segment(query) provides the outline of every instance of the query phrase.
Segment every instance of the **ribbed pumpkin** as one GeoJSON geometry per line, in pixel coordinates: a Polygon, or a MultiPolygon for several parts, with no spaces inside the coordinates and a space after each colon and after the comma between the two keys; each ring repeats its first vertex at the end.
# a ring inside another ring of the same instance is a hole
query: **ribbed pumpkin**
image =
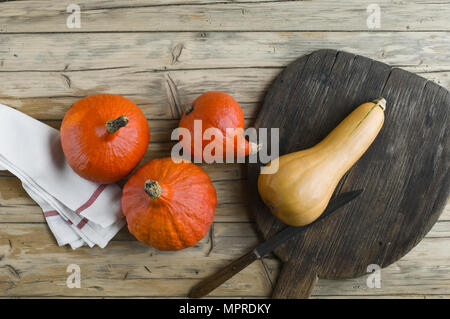
{"type": "Polygon", "coordinates": [[[86,179],[99,183],[113,183],[125,177],[134,169],[144,156],[150,139],[150,133],[146,118],[138,106],[125,97],[111,94],[100,94],[87,97],[75,102],[66,114],[63,120],[60,132],[63,151],[69,164],[76,173],[86,179]]]}
{"type": "Polygon", "coordinates": [[[180,250],[194,245],[204,237],[212,224],[217,203],[216,191],[208,175],[198,166],[192,163],[176,163],[169,158],[151,160],[137,170],[124,186],[122,198],[122,208],[128,223],[128,229],[138,240],[161,250],[180,250]]]}
{"type": "Polygon", "coordinates": [[[195,149],[194,137],[196,136],[194,126],[196,120],[201,121],[202,126],[202,130],[199,135],[203,137],[205,130],[212,128],[220,135],[223,152],[223,158],[226,158],[227,143],[230,148],[234,150],[234,154],[229,154],[228,158],[232,157],[235,158],[241,155],[245,156],[258,151],[258,145],[247,141],[243,136],[244,124],[244,115],[240,106],[234,98],[225,92],[219,92],[211,91],[203,94],[194,100],[190,107],[183,115],[178,128],[185,128],[189,130],[191,139],[189,141],[181,139],[181,143],[184,150],[187,150],[194,159],[199,162],[203,161],[212,162],[212,158],[206,158],[203,153],[205,147],[212,141],[208,140],[203,140],[201,149],[195,149]]]}

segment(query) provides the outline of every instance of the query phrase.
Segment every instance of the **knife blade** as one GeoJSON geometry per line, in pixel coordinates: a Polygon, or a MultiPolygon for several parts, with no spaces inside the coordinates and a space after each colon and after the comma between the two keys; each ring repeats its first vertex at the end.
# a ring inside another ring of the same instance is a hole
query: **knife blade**
{"type": "Polygon", "coordinates": [[[229,279],[256,260],[263,257],[288,240],[292,237],[307,230],[311,225],[315,224],[329,216],[334,212],[360,195],[363,191],[362,189],[348,192],[339,195],[336,199],[331,200],[324,212],[313,222],[304,226],[289,226],[284,229],[255,248],[247,254],[239,258],[218,272],[205,279],[191,289],[188,295],[189,298],[199,298],[208,294],[229,279]]]}

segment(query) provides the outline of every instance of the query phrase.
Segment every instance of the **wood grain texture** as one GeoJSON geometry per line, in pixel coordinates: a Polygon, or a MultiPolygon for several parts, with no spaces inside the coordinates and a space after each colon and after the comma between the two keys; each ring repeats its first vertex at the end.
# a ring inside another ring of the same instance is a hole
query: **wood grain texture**
{"type": "MultiPolygon", "coordinates": [[[[2,46],[0,53],[0,71],[42,71],[65,72],[125,69],[121,73],[181,70],[212,68],[226,68],[283,67],[299,57],[317,50],[331,47],[340,50],[366,56],[394,66],[414,68],[414,72],[423,71],[441,71],[450,69],[447,53],[450,49],[450,32],[380,32],[366,30],[359,32],[295,32],[167,32],[145,33],[81,33],[65,34],[51,33],[42,35],[36,34],[0,34],[2,46]]],[[[91,73],[85,72],[85,77],[91,73]]]]}
{"type": "MultiPolygon", "coordinates": [[[[8,80],[3,83],[0,89],[0,97],[1,103],[15,108],[38,119],[53,120],[60,120],[73,103],[83,97],[97,93],[112,93],[122,95],[130,99],[140,107],[149,120],[162,120],[179,119],[183,110],[199,95],[209,90],[219,90],[228,92],[234,96],[240,104],[244,112],[245,117],[249,119],[255,118],[260,104],[267,88],[281,69],[243,69],[199,70],[172,72],[166,74],[144,73],[136,74],[118,70],[112,70],[66,73],[49,73],[20,72],[6,73],[8,80]],[[176,90],[168,90],[168,75],[175,86],[176,90]],[[67,78],[70,78],[70,88],[67,83],[67,78]],[[170,92],[176,92],[175,96],[170,92]]],[[[450,71],[423,74],[450,87],[450,71]]]]}
{"type": "MultiPolygon", "coordinates": [[[[105,296],[144,297],[173,296],[184,297],[189,289],[201,279],[213,274],[227,264],[247,251],[249,247],[256,244],[259,240],[253,228],[247,223],[215,223],[214,248],[210,254],[211,245],[210,237],[205,237],[197,246],[181,252],[159,252],[138,242],[124,228],[105,250],[83,248],[76,251],[55,246],[55,241],[45,224],[13,223],[0,224],[0,290],[2,296],[105,296]],[[82,271],[82,289],[68,289],[65,285],[67,266],[73,263],[79,264],[82,271]]],[[[381,271],[382,285],[380,289],[369,289],[366,284],[367,276],[346,280],[319,280],[312,293],[313,297],[345,296],[350,297],[420,296],[427,292],[426,296],[450,296],[448,263],[450,238],[430,238],[428,236],[405,257],[381,271]]],[[[256,262],[226,283],[213,293],[212,297],[250,297],[265,297],[271,294],[272,288],[271,281],[275,282],[281,267],[277,260],[270,257],[264,259],[264,265],[256,262]]]]}
{"type": "MultiPolygon", "coordinates": [[[[246,249],[246,245],[258,242],[254,232],[235,235],[229,234],[223,224],[215,224],[214,249],[211,251],[211,237],[207,236],[194,247],[178,252],[160,252],[135,240],[125,229],[109,244],[107,249],[93,248],[81,248],[74,253],[69,247],[58,247],[46,224],[0,224],[0,291],[2,296],[32,295],[37,296],[45,295],[114,296],[186,296],[189,289],[198,279],[214,272],[229,258],[237,257],[246,249]],[[68,289],[65,283],[67,276],[66,269],[68,265],[74,263],[81,266],[82,289],[68,289]]],[[[267,280],[260,280],[266,276],[262,263],[256,262],[216,292],[217,296],[265,296],[270,292],[271,286],[267,280]]]]}
{"type": "MultiPolygon", "coordinates": [[[[302,285],[302,273],[311,274],[304,277],[308,284],[313,284],[315,276],[327,279],[353,278],[366,273],[368,265],[375,264],[385,267],[402,257],[423,238],[437,220],[448,198],[450,187],[448,172],[449,148],[448,133],[450,93],[442,87],[401,69],[391,69],[388,65],[359,56],[332,50],[321,50],[299,59],[282,72],[268,92],[256,122],[255,127],[280,128],[280,155],[311,147],[321,140],[358,105],[380,96],[386,97],[388,104],[385,123],[378,137],[366,153],[354,166],[337,187],[336,193],[364,188],[364,192],[357,200],[345,206],[339,216],[331,216],[326,223],[311,226],[302,236],[298,236],[276,250],[276,254],[289,265],[295,264],[296,271],[284,270],[275,289],[275,298],[308,297],[312,289],[306,289],[307,285],[302,285]]],[[[251,164],[249,168],[249,185],[255,202],[252,206],[258,226],[265,237],[269,237],[283,228],[283,224],[272,216],[259,197],[256,185],[260,164],[251,164]]]]}
{"type": "Polygon", "coordinates": [[[313,50],[331,46],[375,59],[416,72],[446,87],[450,87],[450,65],[444,52],[450,51],[450,41],[447,33],[413,33],[407,37],[400,33],[371,33],[367,32],[327,33],[245,33],[212,33],[204,38],[198,38],[198,33],[129,34],[123,33],[115,35],[101,34],[50,34],[39,37],[32,35],[0,35],[4,48],[0,56],[0,74],[7,79],[0,88],[0,101],[39,119],[61,119],[66,111],[76,100],[94,93],[115,93],[124,95],[139,105],[149,119],[179,119],[181,112],[200,94],[208,90],[224,90],[233,95],[241,104],[247,118],[254,118],[259,104],[262,100],[266,89],[283,67],[296,58],[313,50]],[[43,51],[41,47],[53,48],[49,51],[43,51]],[[396,45],[385,45],[391,41],[396,45]],[[219,49],[226,43],[226,49],[219,49]],[[244,80],[246,85],[239,85],[244,80]]]}
{"type": "MultiPolygon", "coordinates": [[[[238,203],[242,204],[247,203],[248,190],[245,184],[240,180],[225,180],[223,181],[213,181],[213,184],[218,194],[217,199],[219,205],[234,204],[238,203]]],[[[0,205],[34,205],[34,202],[21,187],[21,181],[14,177],[0,177],[0,195],[1,193],[0,205]]]]}
{"type": "Polygon", "coordinates": [[[282,68],[295,59],[316,49],[332,47],[367,56],[415,72],[450,89],[450,65],[446,53],[450,51],[449,33],[431,32],[410,33],[407,37],[398,32],[327,32],[323,33],[299,32],[274,32],[210,33],[205,37],[199,37],[199,33],[158,33],[82,34],[6,35],[0,34],[1,47],[0,54],[0,74],[5,80],[0,87],[0,102],[14,107],[38,119],[60,119],[76,100],[94,93],[114,93],[124,95],[139,105],[149,119],[179,119],[182,112],[198,95],[208,90],[223,90],[233,95],[243,107],[246,118],[254,118],[265,91],[282,68]]]}
{"type": "MultiPolygon", "coordinates": [[[[74,1],[48,1],[34,0],[0,2],[0,103],[10,105],[57,128],[65,112],[76,100],[89,94],[109,92],[123,94],[138,104],[147,115],[153,138],[145,159],[168,155],[171,147],[170,132],[177,124],[180,110],[205,90],[223,90],[231,94],[242,104],[247,120],[246,126],[251,126],[267,89],[284,67],[302,55],[325,48],[348,51],[417,73],[450,89],[448,1],[381,1],[381,29],[368,30],[366,23],[368,1],[348,1],[344,3],[332,1],[198,0],[88,0],[76,1],[82,8],[82,29],[66,28],[66,6],[74,1]]],[[[0,298],[54,297],[65,298],[80,296],[91,298],[165,298],[184,297],[192,286],[241,255],[258,242],[254,221],[248,203],[236,189],[248,190],[246,168],[241,164],[204,166],[218,187],[221,202],[216,211],[214,228],[197,246],[181,253],[161,254],[136,242],[124,228],[105,250],[81,248],[75,251],[57,246],[38,207],[26,197],[19,182],[0,170],[0,298]],[[68,289],[65,285],[67,264],[80,263],[82,270],[82,289],[68,289]]],[[[365,277],[335,281],[320,279],[312,292],[312,298],[450,298],[450,259],[449,255],[450,203],[440,219],[422,242],[403,258],[382,270],[382,289],[368,289],[365,277]]],[[[257,262],[215,291],[212,297],[263,298],[270,296],[281,267],[278,258],[269,257],[257,262]]]]}
{"type": "MultiPolygon", "coordinates": [[[[155,5],[150,1],[143,1],[134,5],[128,1],[114,1],[111,5],[101,2],[92,4],[87,1],[78,1],[81,8],[81,29],[70,29],[66,27],[66,20],[69,14],[65,11],[70,2],[56,2],[48,1],[6,2],[0,3],[0,32],[52,32],[135,31],[219,31],[242,30],[258,31],[269,30],[287,31],[296,30],[367,30],[367,8],[373,1],[350,0],[343,2],[328,0],[298,1],[251,1],[247,3],[235,3],[229,1],[214,3],[203,2],[202,4],[175,2],[165,5],[159,1],[155,5]]],[[[448,4],[444,1],[425,2],[413,0],[407,1],[389,1],[381,3],[382,17],[380,29],[408,31],[415,30],[448,30],[447,21],[450,11],[448,4]]]]}
{"type": "Polygon", "coordinates": [[[191,289],[188,295],[189,298],[201,298],[209,294],[231,278],[239,273],[250,265],[259,258],[252,250],[250,252],[240,257],[217,272],[210,276],[204,279],[199,283],[192,288],[191,289]]]}

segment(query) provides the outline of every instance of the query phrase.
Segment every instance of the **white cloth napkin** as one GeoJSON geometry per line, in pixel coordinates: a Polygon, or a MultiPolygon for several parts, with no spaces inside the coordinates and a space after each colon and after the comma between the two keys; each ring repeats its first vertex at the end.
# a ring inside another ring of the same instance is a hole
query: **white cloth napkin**
{"type": "Polygon", "coordinates": [[[80,177],[73,171],[66,161],[62,150],[59,131],[12,108],[0,104],[0,170],[8,170],[20,179],[25,190],[30,196],[42,209],[47,222],[57,241],[60,246],[68,244],[74,249],[86,245],[90,247],[97,245],[104,248],[107,244],[125,224],[121,209],[121,189],[117,184],[102,185],[91,182],[80,177]]]}

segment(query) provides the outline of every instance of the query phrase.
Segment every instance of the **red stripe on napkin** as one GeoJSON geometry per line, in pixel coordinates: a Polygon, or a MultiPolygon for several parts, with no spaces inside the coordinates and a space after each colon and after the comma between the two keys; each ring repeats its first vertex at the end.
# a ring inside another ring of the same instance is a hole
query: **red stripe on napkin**
{"type": "Polygon", "coordinates": [[[51,210],[53,211],[47,211],[43,213],[45,215],[43,216],[47,218],[48,217],[57,216],[60,214],[55,210],[51,210]]]}
{"type": "Polygon", "coordinates": [[[81,229],[85,226],[88,221],[88,219],[84,218],[77,224],[77,228],[81,229]]]}
{"type": "MultiPolygon", "coordinates": [[[[80,214],[83,211],[92,205],[99,196],[107,186],[107,184],[102,184],[97,188],[87,202],[85,203],[76,210],[76,213],[80,214]]],[[[60,214],[55,210],[51,210],[53,211],[49,211],[43,212],[43,213],[46,218],[48,217],[57,216],[60,214]]],[[[83,218],[77,225],[77,228],[81,229],[87,224],[88,220],[87,218],[83,218]]],[[[74,224],[69,220],[66,221],[70,225],[74,224]]]]}
{"type": "MultiPolygon", "coordinates": [[[[54,216],[58,216],[60,214],[55,210],[51,210],[53,211],[47,211],[43,213],[46,218],[54,216]]],[[[81,230],[88,221],[86,218],[83,218],[77,226],[81,230]]],[[[70,225],[74,224],[71,222],[73,221],[68,220],[65,221],[70,225]]]]}
{"type": "Polygon", "coordinates": [[[107,184],[103,184],[98,187],[86,203],[85,203],[76,210],[76,213],[80,214],[83,211],[92,205],[99,196],[107,186],[107,184]]]}

